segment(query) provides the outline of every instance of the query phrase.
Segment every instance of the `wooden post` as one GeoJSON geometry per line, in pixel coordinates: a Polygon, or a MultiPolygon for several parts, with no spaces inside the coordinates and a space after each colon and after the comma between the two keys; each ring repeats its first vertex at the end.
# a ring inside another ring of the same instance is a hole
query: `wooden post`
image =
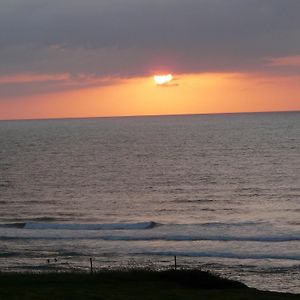
{"type": "Polygon", "coordinates": [[[92,258],[90,258],[90,273],[92,276],[93,272],[93,265],[92,258]]]}
{"type": "Polygon", "coordinates": [[[174,266],[175,272],[177,269],[177,258],[178,257],[174,256],[174,266]]]}

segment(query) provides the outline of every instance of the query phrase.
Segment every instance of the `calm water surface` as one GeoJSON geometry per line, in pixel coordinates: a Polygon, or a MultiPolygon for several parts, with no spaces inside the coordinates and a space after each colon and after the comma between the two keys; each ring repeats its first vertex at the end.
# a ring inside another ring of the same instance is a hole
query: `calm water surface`
{"type": "Polygon", "coordinates": [[[237,279],[257,288],[300,293],[300,113],[263,113],[251,114],[153,117],[31,121],[1,121],[0,126],[0,264],[2,271],[17,271],[82,268],[88,268],[88,257],[94,257],[95,268],[144,265],[153,265],[158,268],[169,267],[172,263],[172,256],[177,254],[179,265],[183,267],[200,266],[231,278],[237,279]]]}

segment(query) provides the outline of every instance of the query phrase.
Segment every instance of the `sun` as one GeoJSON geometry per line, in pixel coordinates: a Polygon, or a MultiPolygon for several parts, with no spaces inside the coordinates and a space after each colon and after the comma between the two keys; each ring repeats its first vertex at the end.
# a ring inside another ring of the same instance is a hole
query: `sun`
{"type": "Polygon", "coordinates": [[[157,85],[163,85],[169,83],[173,78],[172,74],[169,74],[165,75],[154,75],[154,80],[157,85]]]}

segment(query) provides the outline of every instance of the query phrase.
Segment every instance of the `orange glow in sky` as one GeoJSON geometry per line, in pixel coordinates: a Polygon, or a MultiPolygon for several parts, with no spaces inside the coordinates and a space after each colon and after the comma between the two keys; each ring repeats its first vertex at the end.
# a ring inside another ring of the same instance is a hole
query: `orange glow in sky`
{"type": "Polygon", "coordinates": [[[144,115],[185,114],[246,112],[300,110],[300,91],[299,86],[300,76],[282,77],[277,76],[249,75],[234,73],[206,73],[202,74],[186,74],[176,75],[176,85],[165,85],[169,88],[158,88],[153,81],[153,77],[146,77],[116,80],[109,84],[92,86],[83,88],[79,87],[59,92],[45,93],[0,99],[0,119],[55,118],[117,116],[144,115]]]}

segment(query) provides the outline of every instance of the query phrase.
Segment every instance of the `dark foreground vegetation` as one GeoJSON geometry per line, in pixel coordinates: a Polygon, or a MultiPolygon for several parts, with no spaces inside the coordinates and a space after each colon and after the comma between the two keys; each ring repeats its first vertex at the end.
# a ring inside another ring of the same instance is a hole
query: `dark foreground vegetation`
{"type": "Polygon", "coordinates": [[[79,273],[25,274],[0,274],[0,299],[68,299],[158,299],[167,299],[171,300],[180,299],[226,299],[230,300],[241,299],[245,300],[249,299],[262,299],[266,300],[270,299],[300,299],[300,295],[282,294],[278,293],[264,292],[249,288],[241,283],[218,277],[210,273],[196,270],[188,271],[181,270],[175,271],[134,271],[103,271],[92,275],[79,273]]]}

